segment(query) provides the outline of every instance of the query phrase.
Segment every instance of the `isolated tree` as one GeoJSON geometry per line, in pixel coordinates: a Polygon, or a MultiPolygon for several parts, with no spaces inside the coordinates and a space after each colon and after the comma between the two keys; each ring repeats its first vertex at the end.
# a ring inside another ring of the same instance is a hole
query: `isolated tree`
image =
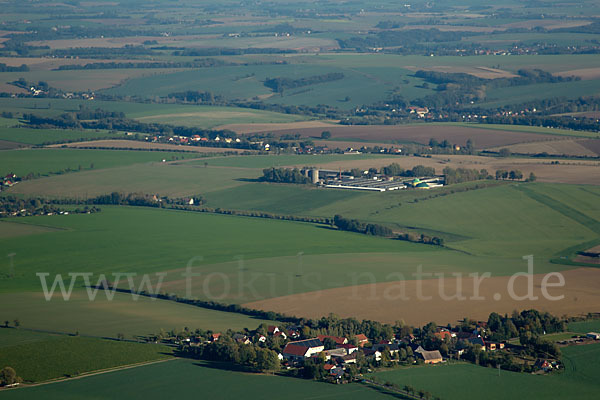
{"type": "Polygon", "coordinates": [[[4,327],[7,328],[8,328],[9,324],[9,322],[10,321],[6,320],[4,322],[4,327]]]}
{"type": "Polygon", "coordinates": [[[7,385],[11,385],[17,383],[21,381],[21,378],[17,376],[16,371],[11,367],[8,366],[3,368],[0,372],[0,385],[4,386],[7,385]]]}
{"type": "Polygon", "coordinates": [[[331,137],[332,136],[330,131],[323,131],[321,134],[321,139],[330,139],[331,137]]]}
{"type": "Polygon", "coordinates": [[[13,324],[14,322],[14,326],[18,328],[20,325],[20,320],[18,319],[14,319],[13,324]]]}
{"type": "Polygon", "coordinates": [[[528,180],[530,182],[532,182],[536,181],[537,177],[536,176],[532,171],[529,175],[528,180]]]}
{"type": "Polygon", "coordinates": [[[507,148],[503,148],[501,149],[500,149],[498,154],[499,154],[500,157],[509,157],[511,154],[510,150],[507,148]]]}

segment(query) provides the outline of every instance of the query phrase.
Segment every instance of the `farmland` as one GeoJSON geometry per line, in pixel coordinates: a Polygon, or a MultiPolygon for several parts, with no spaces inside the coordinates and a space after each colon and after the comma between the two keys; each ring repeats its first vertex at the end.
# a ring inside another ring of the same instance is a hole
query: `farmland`
{"type": "MultiPolygon", "coordinates": [[[[259,258],[286,256],[294,257],[300,252],[310,255],[352,252],[378,252],[425,251],[428,247],[350,233],[342,233],[311,224],[176,211],[140,208],[102,206],[102,212],[89,215],[50,216],[25,218],[20,221],[65,229],[47,234],[2,240],[1,251],[19,253],[15,260],[16,276],[13,280],[4,279],[0,287],[3,292],[39,289],[39,280],[35,275],[41,265],[47,266],[45,271],[53,274],[79,270],[83,264],[90,272],[110,274],[120,271],[144,273],[153,273],[175,268],[184,268],[192,258],[194,266],[231,261],[241,257],[248,260],[259,258]],[[115,225],[122,226],[118,233],[113,230],[115,225]],[[64,258],[65,251],[73,255],[68,259],[64,258]],[[267,247],[260,245],[266,242],[273,244],[267,247]],[[148,247],[148,243],[162,243],[157,245],[148,247]],[[203,256],[203,261],[197,260],[196,256],[203,256]]],[[[237,263],[232,269],[237,272],[237,263]]]]}
{"type": "Polygon", "coordinates": [[[129,295],[116,293],[110,302],[101,291],[93,301],[89,300],[86,290],[76,289],[67,302],[57,293],[48,303],[41,292],[27,293],[8,293],[0,294],[2,301],[1,314],[12,319],[18,318],[23,328],[67,333],[116,338],[121,333],[128,339],[139,336],[155,335],[161,330],[180,330],[185,327],[221,331],[232,329],[254,328],[264,321],[238,314],[216,311],[159,300],[152,300],[144,297],[134,298],[129,295]]]}
{"type": "MultiPolygon", "coordinates": [[[[3,347],[0,357],[0,364],[12,366],[26,382],[36,382],[65,377],[77,376],[91,371],[113,368],[118,366],[165,359],[169,357],[171,350],[166,346],[113,341],[91,338],[41,334],[35,334],[25,331],[23,337],[31,336],[27,342],[3,347]]],[[[13,332],[5,332],[9,329],[1,329],[0,338],[10,337],[13,332]]]]}
{"type": "Polygon", "coordinates": [[[305,399],[312,396],[334,399],[363,399],[372,400],[387,399],[388,396],[357,385],[336,386],[318,382],[264,375],[257,375],[219,369],[218,365],[198,363],[187,360],[176,360],[167,362],[94,376],[83,379],[11,391],[2,395],[8,399],[32,398],[30,396],[41,396],[47,399],[76,399],[91,391],[96,399],[112,399],[116,393],[126,398],[140,398],[170,396],[189,396],[202,392],[204,396],[219,398],[231,398],[244,397],[252,399],[264,398],[266,390],[278,392],[287,392],[286,397],[290,399],[305,399]],[[137,382],[133,386],[130,382],[137,382]],[[235,385],[230,384],[235,381],[235,385]]]}
{"type": "Polygon", "coordinates": [[[74,141],[101,138],[109,138],[114,137],[123,139],[123,135],[114,133],[66,130],[40,129],[33,129],[22,127],[17,128],[0,128],[0,139],[15,142],[21,145],[41,145],[47,143],[74,141]]]}
{"type": "Polygon", "coordinates": [[[23,177],[29,174],[40,175],[62,172],[66,170],[77,171],[85,169],[102,169],[140,163],[159,162],[165,158],[169,159],[191,157],[186,154],[166,154],[154,152],[97,150],[57,149],[45,149],[41,150],[26,150],[4,151],[0,160],[0,171],[4,174],[11,172],[23,177]]]}
{"type": "Polygon", "coordinates": [[[598,369],[595,361],[600,351],[600,345],[572,346],[563,350],[565,366],[565,372],[549,376],[539,376],[502,371],[499,376],[497,370],[490,368],[484,368],[467,364],[453,364],[440,366],[403,369],[392,371],[382,372],[376,375],[381,379],[398,383],[402,385],[408,384],[416,388],[425,388],[434,395],[450,399],[464,399],[464,390],[468,389],[470,393],[476,396],[483,395],[492,399],[504,399],[508,397],[519,396],[526,392],[531,399],[540,399],[564,396],[574,399],[588,399],[595,396],[598,390],[598,382],[594,377],[598,369]]]}
{"type": "MultiPolygon", "coordinates": [[[[158,123],[189,126],[197,126],[205,128],[211,128],[222,125],[241,123],[252,123],[256,124],[271,123],[286,123],[305,120],[306,117],[247,108],[198,105],[170,104],[152,104],[111,101],[96,101],[92,102],[74,99],[38,99],[34,98],[12,99],[11,100],[0,98],[0,105],[4,111],[15,113],[35,113],[39,115],[52,116],[59,115],[60,113],[77,111],[79,107],[100,108],[109,111],[123,111],[128,117],[149,123],[158,123]]],[[[6,123],[13,125],[19,122],[15,119],[5,119],[6,123]]],[[[63,134],[67,136],[71,131],[67,131],[63,134]]]]}
{"type": "MultiPolygon", "coordinates": [[[[449,323],[454,324],[466,317],[476,320],[484,320],[493,312],[509,314],[516,309],[533,309],[567,315],[583,315],[595,311],[600,297],[594,290],[600,282],[600,270],[583,268],[560,272],[566,283],[559,291],[549,290],[550,296],[565,296],[559,300],[547,300],[537,291],[538,300],[516,300],[510,296],[509,287],[513,288],[515,293],[523,294],[527,293],[528,288],[526,279],[517,280],[514,286],[510,286],[510,276],[495,276],[484,280],[475,293],[475,279],[459,272],[452,276],[437,265],[439,270],[419,281],[413,280],[379,283],[370,283],[368,278],[361,281],[361,285],[323,290],[317,292],[279,297],[245,304],[246,307],[275,311],[289,315],[295,315],[310,318],[321,318],[333,313],[344,318],[374,319],[391,324],[400,319],[411,325],[423,326],[431,322],[444,326],[449,323]],[[440,273],[445,273],[441,284],[439,279],[440,273]],[[481,296],[481,300],[473,300],[477,295],[481,296]],[[466,297],[457,299],[457,293],[466,297]]],[[[395,275],[396,279],[414,278],[416,270],[413,264],[413,272],[399,268],[395,275]]],[[[531,278],[535,287],[540,287],[545,274],[536,274],[531,278]]],[[[493,272],[502,264],[495,265],[487,259],[478,258],[493,272]]],[[[507,262],[500,274],[509,273],[507,262]]],[[[534,272],[538,272],[539,266],[536,262],[534,272]]],[[[424,265],[422,271],[432,271],[424,265]]]]}

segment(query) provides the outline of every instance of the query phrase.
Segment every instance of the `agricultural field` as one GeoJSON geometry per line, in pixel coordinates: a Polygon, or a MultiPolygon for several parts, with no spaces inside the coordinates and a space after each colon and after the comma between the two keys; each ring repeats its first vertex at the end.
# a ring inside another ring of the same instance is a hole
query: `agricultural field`
{"type": "Polygon", "coordinates": [[[391,381],[399,384],[412,386],[418,389],[425,389],[434,395],[449,399],[463,399],[467,390],[472,396],[484,396],[491,399],[503,399],[511,397],[519,397],[526,394],[528,398],[535,399],[555,398],[564,396],[573,399],[588,399],[594,397],[600,388],[595,376],[599,370],[596,361],[600,351],[600,345],[595,345],[575,346],[562,348],[565,367],[563,372],[546,376],[540,376],[503,371],[499,373],[497,369],[480,367],[468,364],[455,364],[418,367],[381,372],[375,375],[385,381],[391,381]]]}
{"type": "MultiPolygon", "coordinates": [[[[92,109],[98,108],[109,111],[125,113],[127,117],[148,123],[156,123],[207,128],[212,128],[223,125],[242,123],[246,124],[287,123],[307,120],[305,116],[286,114],[276,112],[237,107],[224,107],[200,105],[166,104],[152,104],[117,101],[109,101],[66,99],[47,99],[25,98],[8,99],[0,98],[0,107],[4,111],[16,114],[33,113],[44,116],[55,116],[62,113],[78,111],[80,107],[86,107],[92,109]]],[[[19,123],[17,119],[1,119],[0,123],[14,125],[19,123]]],[[[73,131],[64,131],[66,136],[73,131]]],[[[48,142],[55,140],[44,140],[48,142]]],[[[43,142],[32,142],[38,144],[43,142]]]]}
{"type": "Polygon", "coordinates": [[[123,134],[104,132],[92,132],[84,130],[80,131],[70,130],[46,129],[34,129],[23,127],[14,128],[16,127],[4,128],[0,128],[0,140],[16,143],[20,147],[29,147],[32,145],[39,145],[51,143],[75,141],[108,138],[124,138],[123,134]]]}
{"type": "Polygon", "coordinates": [[[356,384],[340,386],[306,380],[265,375],[249,374],[223,369],[217,364],[208,364],[185,360],[174,360],[166,362],[126,370],[107,373],[71,381],[9,391],[2,395],[8,399],[32,398],[30,396],[40,396],[46,399],[77,399],[89,392],[93,392],[96,399],[113,399],[116,393],[123,397],[143,399],[149,397],[176,396],[191,396],[201,392],[205,396],[216,398],[237,398],[242,397],[252,399],[264,398],[266,392],[287,392],[286,397],[293,400],[300,399],[325,397],[329,399],[339,399],[356,400],[360,399],[373,400],[386,399],[390,397],[356,384]]]}
{"type": "Polygon", "coordinates": [[[91,302],[86,290],[78,286],[66,302],[59,291],[47,302],[39,285],[39,278],[34,292],[12,293],[0,294],[2,301],[0,313],[4,318],[19,319],[22,328],[56,332],[116,338],[121,333],[128,339],[156,334],[162,330],[168,331],[173,330],[179,331],[186,327],[193,329],[203,329],[217,331],[224,331],[231,329],[241,330],[245,328],[254,328],[266,321],[234,313],[229,313],[160,300],[154,300],[144,297],[135,297],[117,292],[110,301],[102,291],[91,302]]]}
{"type": "MultiPolygon", "coordinates": [[[[27,342],[1,347],[0,364],[4,366],[9,365],[17,371],[25,383],[31,383],[66,377],[72,377],[91,372],[120,366],[167,359],[172,354],[172,349],[164,345],[146,344],[72,336],[40,334],[24,331],[21,337],[28,338],[27,342]]],[[[5,335],[10,337],[12,333],[6,334],[9,329],[0,329],[0,338],[4,339],[5,335]]]]}
{"type": "Polygon", "coordinates": [[[476,149],[500,146],[505,146],[518,143],[542,141],[549,138],[540,132],[516,132],[511,130],[499,131],[491,129],[485,129],[485,125],[471,125],[467,126],[453,125],[416,124],[412,125],[383,126],[379,125],[355,126],[337,126],[326,129],[320,128],[303,128],[273,131],[277,135],[297,133],[307,137],[320,137],[322,131],[326,130],[330,132],[334,140],[356,140],[394,143],[398,144],[407,143],[413,143],[428,144],[432,138],[440,142],[446,139],[452,143],[464,146],[467,140],[471,139],[476,149]]]}
{"type": "Polygon", "coordinates": [[[573,322],[569,324],[568,329],[573,332],[584,334],[592,331],[597,332],[600,328],[600,320],[588,320],[590,321],[573,322]]]}
{"type": "Polygon", "coordinates": [[[23,178],[29,174],[38,175],[47,175],[74,171],[91,170],[111,168],[143,163],[160,162],[165,158],[170,160],[193,157],[193,155],[178,153],[169,153],[142,151],[98,150],[56,149],[35,149],[27,150],[2,151],[0,161],[0,172],[3,176],[11,172],[23,178]]]}

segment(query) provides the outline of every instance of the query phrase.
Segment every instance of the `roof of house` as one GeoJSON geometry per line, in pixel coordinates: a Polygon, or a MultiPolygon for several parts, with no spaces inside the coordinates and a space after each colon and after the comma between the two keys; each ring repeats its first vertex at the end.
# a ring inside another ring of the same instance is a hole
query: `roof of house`
{"type": "Polygon", "coordinates": [[[289,343],[288,343],[283,350],[282,353],[283,354],[298,356],[305,356],[309,348],[309,347],[300,346],[289,343]]]}
{"type": "Polygon", "coordinates": [[[411,344],[410,345],[411,350],[412,349],[414,353],[421,352],[425,351],[425,349],[420,345],[413,343],[411,344]]]}
{"type": "Polygon", "coordinates": [[[391,351],[397,351],[399,350],[399,346],[396,344],[378,344],[371,347],[371,348],[375,350],[382,351],[386,349],[386,348],[390,350],[391,351]]]}
{"type": "Polygon", "coordinates": [[[359,342],[364,341],[368,341],[368,337],[367,339],[366,335],[362,334],[359,334],[355,335],[356,338],[359,342]]]}
{"type": "Polygon", "coordinates": [[[329,364],[325,364],[324,367],[325,371],[328,371],[336,367],[334,366],[336,365],[329,364]]]}
{"type": "Polygon", "coordinates": [[[337,344],[343,344],[348,341],[347,340],[347,339],[343,337],[339,337],[327,335],[318,335],[317,338],[322,342],[323,342],[328,338],[332,340],[337,344]]]}
{"type": "Polygon", "coordinates": [[[444,331],[436,332],[434,334],[435,336],[442,340],[446,339],[447,338],[451,338],[452,336],[452,334],[448,331],[442,330],[444,331]]]}
{"type": "Polygon", "coordinates": [[[309,348],[319,347],[323,346],[323,343],[317,338],[311,338],[313,339],[309,339],[298,341],[288,343],[297,346],[309,348]]]}
{"type": "Polygon", "coordinates": [[[438,350],[433,350],[435,351],[425,351],[419,352],[419,353],[424,360],[438,360],[442,359],[442,355],[441,354],[438,350]]]}
{"type": "Polygon", "coordinates": [[[279,328],[276,326],[268,326],[267,329],[269,333],[274,333],[275,331],[279,331],[279,328]]]}

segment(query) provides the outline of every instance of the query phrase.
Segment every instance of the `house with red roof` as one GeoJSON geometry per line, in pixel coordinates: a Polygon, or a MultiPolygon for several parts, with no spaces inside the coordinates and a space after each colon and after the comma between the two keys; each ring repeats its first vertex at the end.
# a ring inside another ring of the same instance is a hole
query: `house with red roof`
{"type": "Polygon", "coordinates": [[[316,355],[324,351],[324,345],[319,339],[315,338],[301,341],[289,342],[285,347],[282,352],[284,359],[294,362],[303,362],[305,358],[308,358],[316,355]]]}
{"type": "Polygon", "coordinates": [[[369,339],[363,334],[359,334],[355,336],[357,340],[357,345],[358,343],[359,347],[362,347],[369,342],[369,339]]]}
{"type": "Polygon", "coordinates": [[[336,344],[337,345],[341,345],[346,344],[348,343],[348,339],[344,337],[339,337],[327,335],[318,335],[317,338],[322,342],[324,342],[326,338],[327,339],[333,340],[336,344]]]}

